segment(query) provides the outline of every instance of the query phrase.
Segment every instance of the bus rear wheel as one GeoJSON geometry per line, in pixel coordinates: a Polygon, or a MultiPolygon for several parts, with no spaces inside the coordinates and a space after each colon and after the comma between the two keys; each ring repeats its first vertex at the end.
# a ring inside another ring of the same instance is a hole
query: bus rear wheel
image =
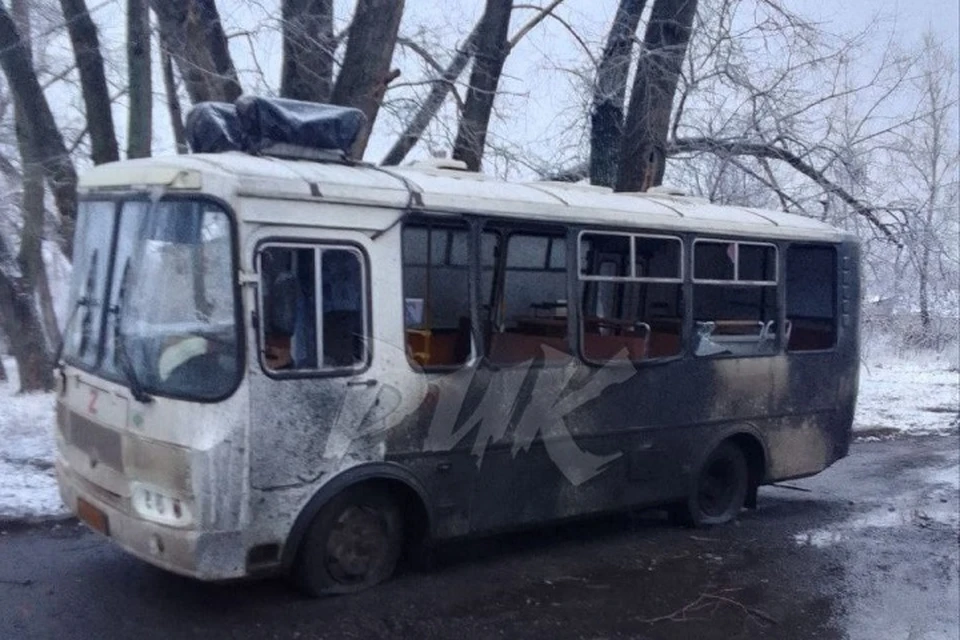
{"type": "Polygon", "coordinates": [[[744,506],[749,486],[749,473],[745,456],[739,447],[731,442],[724,442],[711,452],[701,465],[696,475],[695,483],[686,502],[679,506],[674,513],[676,520],[689,526],[707,526],[724,524],[735,519],[744,506]]]}
{"type": "Polygon", "coordinates": [[[353,593],[371,587],[389,578],[393,573],[402,549],[403,533],[402,518],[399,506],[389,493],[373,487],[359,486],[344,491],[324,506],[315,518],[302,543],[294,570],[294,578],[300,588],[310,596],[317,596],[353,593]]]}

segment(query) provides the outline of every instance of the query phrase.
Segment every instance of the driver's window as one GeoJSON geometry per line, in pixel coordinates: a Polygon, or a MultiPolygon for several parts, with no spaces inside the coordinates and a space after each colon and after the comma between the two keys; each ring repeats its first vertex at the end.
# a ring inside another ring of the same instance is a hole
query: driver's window
{"type": "Polygon", "coordinates": [[[263,366],[274,373],[361,369],[367,361],[367,336],[365,272],[362,254],[353,247],[337,246],[270,245],[261,250],[259,257],[261,289],[260,302],[261,354],[263,366]]]}

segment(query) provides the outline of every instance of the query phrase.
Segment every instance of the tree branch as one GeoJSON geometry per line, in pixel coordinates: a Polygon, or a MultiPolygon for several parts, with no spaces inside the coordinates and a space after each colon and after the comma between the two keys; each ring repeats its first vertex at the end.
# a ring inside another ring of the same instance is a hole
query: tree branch
{"type": "Polygon", "coordinates": [[[832,181],[821,172],[791,151],[766,143],[757,143],[734,139],[692,138],[679,138],[668,145],[668,155],[689,152],[704,151],[716,154],[750,156],[775,159],[783,161],[818,184],[827,192],[835,195],[851,207],[859,215],[865,218],[890,241],[900,247],[901,242],[892,230],[878,218],[873,208],[861,202],[841,186],[832,181]]]}

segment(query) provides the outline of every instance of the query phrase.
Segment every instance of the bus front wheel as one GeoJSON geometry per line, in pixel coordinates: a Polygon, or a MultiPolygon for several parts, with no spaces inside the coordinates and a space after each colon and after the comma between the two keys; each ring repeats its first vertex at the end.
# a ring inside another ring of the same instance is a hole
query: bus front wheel
{"type": "Polygon", "coordinates": [[[706,457],[699,469],[687,500],[674,511],[675,518],[680,522],[689,526],[704,526],[724,524],[735,519],[744,506],[749,486],[749,473],[747,463],[742,450],[733,442],[723,442],[706,457]]]}
{"type": "Polygon", "coordinates": [[[389,493],[374,487],[360,485],[346,490],[335,497],[321,509],[311,525],[302,543],[294,570],[294,578],[302,590],[313,596],[341,594],[357,592],[382,582],[391,576],[395,568],[402,549],[402,516],[397,503],[389,493]]]}

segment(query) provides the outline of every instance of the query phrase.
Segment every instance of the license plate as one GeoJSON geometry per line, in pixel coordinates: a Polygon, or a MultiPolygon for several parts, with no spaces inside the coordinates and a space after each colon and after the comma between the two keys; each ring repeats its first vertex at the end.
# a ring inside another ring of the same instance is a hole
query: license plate
{"type": "Polygon", "coordinates": [[[105,535],[109,535],[109,522],[106,514],[82,498],[77,498],[77,514],[80,520],[94,530],[99,532],[105,535]]]}

